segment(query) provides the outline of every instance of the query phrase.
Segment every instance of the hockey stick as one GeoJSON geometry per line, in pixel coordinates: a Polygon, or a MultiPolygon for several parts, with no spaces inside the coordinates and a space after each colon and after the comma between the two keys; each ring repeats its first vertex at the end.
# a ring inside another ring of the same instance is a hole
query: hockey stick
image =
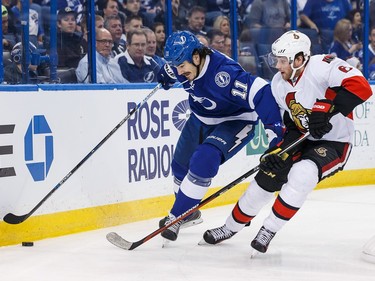
{"type": "Polygon", "coordinates": [[[69,179],[75,172],[77,170],[99,149],[120,127],[136,112],[137,112],[139,108],[147,102],[149,98],[153,95],[163,86],[159,83],[135,108],[130,111],[128,115],[119,122],[108,135],[103,138],[80,162],[57,184],[54,187],[31,211],[26,214],[22,215],[16,215],[12,213],[6,214],[3,219],[4,221],[10,224],[17,224],[21,223],[31,216],[55,191],[69,179]]]}
{"type": "MultiPolygon", "coordinates": [[[[126,250],[132,250],[138,247],[162,232],[171,226],[178,222],[182,220],[224,193],[243,181],[251,175],[255,173],[259,170],[259,165],[258,165],[230,183],[211,195],[178,217],[173,221],[156,230],[140,240],[134,242],[130,242],[125,239],[115,232],[111,232],[107,234],[106,239],[110,242],[116,246],[126,250]]],[[[307,133],[301,136],[296,140],[290,144],[280,152],[279,151],[278,156],[288,151],[296,146],[306,139],[310,134],[308,131],[307,133]]]]}

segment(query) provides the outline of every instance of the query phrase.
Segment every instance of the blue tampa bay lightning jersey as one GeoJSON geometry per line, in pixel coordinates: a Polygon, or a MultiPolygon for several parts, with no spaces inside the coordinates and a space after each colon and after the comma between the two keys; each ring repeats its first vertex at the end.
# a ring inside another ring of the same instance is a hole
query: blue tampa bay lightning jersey
{"type": "Polygon", "coordinates": [[[207,56],[203,67],[197,78],[190,82],[183,76],[177,75],[178,80],[182,83],[184,88],[189,94],[189,104],[192,111],[199,120],[208,125],[213,125],[232,120],[246,120],[251,123],[256,124],[260,118],[264,124],[270,124],[281,123],[281,120],[279,108],[271,92],[270,85],[263,79],[252,75],[244,70],[239,64],[228,57],[220,53],[213,50],[212,54],[207,56]]]}

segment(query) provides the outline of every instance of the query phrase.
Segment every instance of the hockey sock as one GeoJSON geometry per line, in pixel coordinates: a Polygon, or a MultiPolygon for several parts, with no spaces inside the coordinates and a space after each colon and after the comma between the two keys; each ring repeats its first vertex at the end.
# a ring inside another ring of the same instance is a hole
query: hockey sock
{"type": "Polygon", "coordinates": [[[189,171],[188,175],[184,179],[181,184],[180,189],[176,197],[176,199],[172,208],[171,211],[172,214],[177,217],[190,209],[200,202],[204,196],[211,182],[211,179],[204,179],[199,177],[195,175],[189,171]]]}
{"type": "Polygon", "coordinates": [[[232,211],[231,215],[227,218],[226,223],[227,227],[231,230],[235,232],[239,231],[250,221],[258,214],[262,207],[270,201],[274,197],[272,192],[268,192],[263,189],[259,186],[255,180],[253,180],[246,191],[241,197],[236,205],[232,211]]]}
{"type": "Polygon", "coordinates": [[[288,178],[288,182],[284,185],[275,201],[273,205],[271,214],[264,220],[264,225],[268,230],[275,232],[279,231],[285,224],[288,221],[296,214],[305,201],[309,193],[314,189],[318,182],[318,168],[311,160],[303,160],[302,161],[295,163],[290,171],[288,178]]]}

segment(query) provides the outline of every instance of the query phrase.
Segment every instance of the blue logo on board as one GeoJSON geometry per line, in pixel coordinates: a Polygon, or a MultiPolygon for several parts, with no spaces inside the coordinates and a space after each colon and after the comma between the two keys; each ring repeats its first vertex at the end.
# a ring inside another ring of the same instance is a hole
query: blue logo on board
{"type": "Polygon", "coordinates": [[[43,181],[47,176],[54,158],[53,147],[53,139],[52,132],[44,115],[35,115],[31,120],[25,135],[24,139],[25,157],[26,165],[28,168],[30,173],[35,181],[43,181]],[[44,158],[42,159],[36,159],[38,158],[44,158]]]}
{"type": "Polygon", "coordinates": [[[172,115],[172,121],[175,127],[180,131],[182,131],[182,130],[190,116],[191,112],[188,100],[183,100],[177,104],[173,110],[172,115]]]}

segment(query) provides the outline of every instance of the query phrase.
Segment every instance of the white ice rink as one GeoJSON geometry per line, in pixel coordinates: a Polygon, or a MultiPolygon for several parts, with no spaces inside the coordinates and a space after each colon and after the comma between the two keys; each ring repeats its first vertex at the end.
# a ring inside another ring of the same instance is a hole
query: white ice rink
{"type": "Polygon", "coordinates": [[[375,234],[375,185],[370,186],[328,189],[314,191],[300,211],[274,238],[267,253],[259,255],[250,260],[250,242],[259,230],[263,220],[270,210],[270,205],[266,206],[254,220],[251,226],[246,228],[231,239],[215,246],[201,246],[197,245],[206,229],[222,225],[231,210],[232,205],[202,211],[204,220],[202,224],[181,230],[178,240],[169,244],[167,248],[161,248],[162,239],[159,235],[132,251],[122,250],[109,243],[105,237],[108,232],[115,231],[130,241],[137,241],[157,229],[158,219],[140,222],[57,238],[35,241],[34,247],[23,247],[19,245],[0,248],[0,277],[2,281],[125,281],[149,281],[153,280],[168,281],[192,280],[197,281],[227,281],[231,280],[262,281],[274,280],[279,281],[375,281],[375,264],[365,262],[360,258],[361,249],[365,242],[375,234]]]}

